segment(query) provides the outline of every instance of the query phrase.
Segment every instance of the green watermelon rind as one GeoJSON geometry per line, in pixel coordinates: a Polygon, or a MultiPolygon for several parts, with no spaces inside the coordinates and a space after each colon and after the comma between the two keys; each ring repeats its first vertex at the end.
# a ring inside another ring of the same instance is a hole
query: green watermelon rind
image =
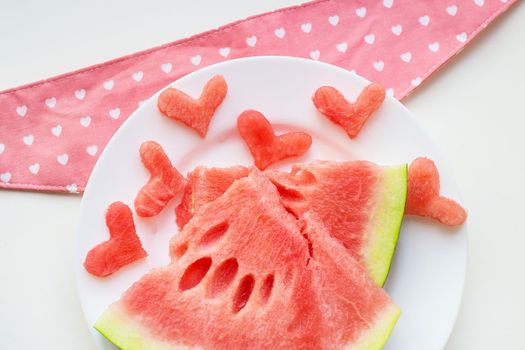
{"type": "MultiPolygon", "coordinates": [[[[173,346],[163,342],[153,339],[153,337],[144,334],[144,329],[137,325],[134,325],[130,317],[120,310],[118,306],[112,305],[101,315],[94,325],[94,328],[102,334],[107,339],[112,343],[121,349],[130,350],[172,350],[173,346]]],[[[180,346],[179,350],[192,349],[180,346]]]]}
{"type": "Polygon", "coordinates": [[[376,319],[373,327],[365,331],[359,336],[357,340],[345,348],[345,350],[379,350],[383,348],[390,336],[400,316],[401,312],[398,306],[394,304],[390,304],[386,309],[382,311],[378,318],[376,319]]]}
{"type": "MultiPolygon", "coordinates": [[[[171,344],[154,339],[151,335],[144,334],[144,329],[138,326],[135,326],[129,316],[124,312],[120,311],[118,305],[111,305],[102,315],[97,321],[94,326],[102,335],[115,345],[121,349],[128,350],[191,350],[199,348],[181,345],[175,346],[171,344]]],[[[382,349],[389,337],[400,315],[400,309],[394,304],[389,304],[385,310],[381,311],[379,315],[376,319],[373,327],[366,330],[353,342],[346,347],[345,350],[377,350],[382,349]]]]}
{"type": "Polygon", "coordinates": [[[383,168],[382,179],[382,184],[378,189],[376,200],[375,209],[370,220],[369,233],[367,236],[367,242],[363,247],[362,255],[364,260],[364,265],[367,269],[371,277],[379,286],[383,286],[388,276],[399,236],[400,231],[405,208],[408,186],[408,164],[402,164],[402,165],[383,168]]]}

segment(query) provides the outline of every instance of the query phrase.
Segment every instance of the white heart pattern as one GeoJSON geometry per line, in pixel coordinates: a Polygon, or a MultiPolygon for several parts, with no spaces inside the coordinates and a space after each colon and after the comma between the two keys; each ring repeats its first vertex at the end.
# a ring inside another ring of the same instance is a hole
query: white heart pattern
{"type": "Polygon", "coordinates": [[[314,60],[318,60],[320,57],[320,51],[318,50],[314,50],[309,53],[310,57],[314,60]]]}
{"type": "Polygon", "coordinates": [[[422,80],[420,77],[418,77],[412,80],[411,81],[411,85],[413,85],[415,87],[419,86],[421,84],[422,80]]]}
{"type": "Polygon", "coordinates": [[[86,94],[86,90],[84,89],[79,89],[75,91],[75,96],[78,100],[82,100],[84,99],[86,94]]]}
{"type": "Polygon", "coordinates": [[[140,82],[143,78],[143,74],[144,75],[142,71],[138,71],[138,72],[133,73],[132,77],[136,82],[140,82]]]}
{"type": "Polygon", "coordinates": [[[91,122],[91,118],[90,116],[86,116],[80,119],[80,124],[84,127],[88,128],[91,122]]]}
{"type": "Polygon", "coordinates": [[[383,71],[384,67],[384,62],[382,61],[377,61],[373,63],[374,68],[378,71],[380,72],[383,71]]]}
{"type": "Polygon", "coordinates": [[[30,134],[31,135],[24,136],[23,139],[23,143],[29,146],[31,146],[33,144],[34,140],[34,135],[30,134]]]}
{"type": "Polygon", "coordinates": [[[364,41],[368,44],[373,44],[375,40],[375,35],[371,33],[366,35],[365,34],[364,41]]]}
{"type": "Polygon", "coordinates": [[[399,24],[394,26],[391,29],[392,33],[397,36],[399,36],[402,32],[402,25],[399,24]]]}
{"type": "Polygon", "coordinates": [[[11,173],[7,172],[3,173],[1,173],[0,176],[0,181],[2,181],[4,183],[8,183],[10,181],[11,177],[11,173]]]}
{"type": "Polygon", "coordinates": [[[16,112],[20,117],[24,117],[27,113],[27,106],[25,105],[21,105],[23,106],[19,106],[16,108],[16,112]]]}
{"type": "Polygon", "coordinates": [[[433,52],[437,52],[439,50],[440,46],[441,45],[437,42],[434,42],[428,45],[428,49],[433,52]]]}
{"type": "Polygon", "coordinates": [[[55,97],[52,97],[45,100],[45,102],[46,106],[50,108],[54,108],[56,105],[57,100],[56,99],[55,97]]]}
{"type": "Polygon", "coordinates": [[[446,11],[449,15],[454,16],[457,14],[458,8],[456,5],[451,5],[446,8],[446,11]]]}
{"type": "Polygon", "coordinates": [[[96,145],[91,145],[86,148],[87,153],[92,156],[95,156],[97,154],[98,150],[98,146],[96,145]]]}
{"type": "Polygon", "coordinates": [[[57,162],[62,165],[67,165],[69,158],[68,154],[63,154],[58,156],[57,157],[57,162]]]}
{"type": "Polygon", "coordinates": [[[219,49],[219,53],[222,57],[226,57],[225,58],[229,56],[230,52],[230,48],[228,47],[224,47],[219,49]]]}
{"type": "Polygon", "coordinates": [[[59,137],[62,131],[62,127],[61,125],[57,125],[51,129],[52,134],[57,137],[59,137]]]}
{"type": "Polygon", "coordinates": [[[383,0],[383,6],[387,8],[391,8],[393,5],[394,1],[392,0],[383,0]]]}
{"type": "Polygon", "coordinates": [[[301,25],[301,30],[306,33],[310,33],[312,29],[312,24],[310,23],[305,23],[301,25]]]}
{"type": "Polygon", "coordinates": [[[257,41],[257,37],[255,36],[251,36],[246,39],[246,44],[251,47],[255,47],[257,41]]]}
{"type": "Polygon", "coordinates": [[[484,0],[474,0],[474,2],[477,6],[482,7],[484,6],[484,0]]]}
{"type": "Polygon", "coordinates": [[[275,36],[276,36],[281,39],[284,38],[285,34],[286,33],[284,28],[280,27],[282,28],[277,28],[274,32],[275,36]]]}
{"type": "Polygon", "coordinates": [[[462,33],[461,33],[457,35],[456,34],[456,38],[459,42],[463,43],[466,42],[467,38],[467,34],[464,32],[462,33]]]}
{"type": "Polygon", "coordinates": [[[165,64],[161,64],[161,70],[165,73],[167,74],[171,72],[172,70],[172,64],[170,63],[163,63],[165,64]]]}
{"type": "Polygon", "coordinates": [[[114,86],[114,81],[112,80],[108,80],[110,81],[105,81],[103,84],[104,89],[108,90],[109,91],[110,89],[111,91],[114,86]]]}
{"type": "Polygon", "coordinates": [[[394,97],[394,90],[393,88],[389,88],[387,89],[386,90],[386,94],[389,96],[394,97]]]}
{"type": "Polygon", "coordinates": [[[430,17],[428,15],[424,15],[426,16],[419,17],[419,23],[424,26],[428,26],[429,22],[430,22],[430,17]]]}
{"type": "Polygon", "coordinates": [[[357,8],[355,12],[358,17],[363,18],[367,15],[366,14],[367,11],[365,7],[359,7],[361,8],[357,8]]]}
{"type": "Polygon", "coordinates": [[[37,163],[33,163],[35,164],[31,164],[28,168],[31,173],[35,175],[37,175],[38,174],[40,165],[37,163]]]}
{"type": "Polygon", "coordinates": [[[78,188],[76,184],[71,184],[66,186],[66,190],[71,193],[76,193],[78,192],[78,188]]]}
{"type": "Polygon", "coordinates": [[[339,22],[339,16],[337,15],[333,15],[328,18],[329,23],[333,26],[337,26],[339,22]]]}
{"type": "Polygon", "coordinates": [[[344,42],[337,44],[336,47],[339,52],[345,53],[347,51],[348,45],[346,42],[344,42]]]}
{"type": "Polygon", "coordinates": [[[5,149],[5,145],[2,143],[0,143],[0,154],[2,154],[3,153],[5,149]]]}
{"type": "Polygon", "coordinates": [[[120,115],[120,109],[118,108],[114,108],[109,111],[109,114],[112,119],[118,119],[120,115]]]}
{"type": "Polygon", "coordinates": [[[195,55],[197,56],[192,56],[190,59],[191,63],[196,66],[197,66],[201,63],[202,57],[199,55],[195,55]]]}
{"type": "Polygon", "coordinates": [[[410,52],[406,52],[400,55],[401,59],[405,62],[408,63],[410,62],[412,58],[412,54],[410,52]]]}

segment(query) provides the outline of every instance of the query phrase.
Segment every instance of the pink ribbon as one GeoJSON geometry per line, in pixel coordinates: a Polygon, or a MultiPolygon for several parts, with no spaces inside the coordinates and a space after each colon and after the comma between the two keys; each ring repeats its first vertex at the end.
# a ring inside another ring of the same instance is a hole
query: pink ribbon
{"type": "Polygon", "coordinates": [[[248,18],[202,34],[70,73],[9,90],[0,93],[0,188],[74,192],[82,192],[95,162],[112,135],[141,102],[169,83],[190,72],[208,65],[235,58],[260,55],[282,55],[304,57],[327,62],[352,70],[372,81],[382,82],[389,93],[400,99],[406,96],[436,70],[458,52],[496,17],[510,7],[516,0],[445,0],[423,1],[399,0],[367,1],[321,0],[248,18]]]}

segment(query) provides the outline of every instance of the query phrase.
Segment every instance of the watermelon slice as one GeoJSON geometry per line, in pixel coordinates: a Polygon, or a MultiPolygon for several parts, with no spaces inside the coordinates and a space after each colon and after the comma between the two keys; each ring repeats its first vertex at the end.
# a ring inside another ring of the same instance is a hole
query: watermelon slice
{"type": "Polygon", "coordinates": [[[459,204],[451,199],[440,196],[440,183],[438,171],[433,161],[427,158],[420,157],[415,159],[410,165],[409,169],[408,184],[408,194],[406,206],[406,214],[427,217],[434,219],[445,225],[452,226],[457,226],[463,224],[467,218],[467,214],[464,208],[459,204]]]}
{"type": "Polygon", "coordinates": [[[109,307],[95,324],[95,328],[121,349],[229,349],[380,349],[388,337],[399,315],[399,310],[384,291],[375,284],[357,262],[352,259],[340,245],[332,240],[314,214],[305,214],[303,220],[299,221],[284,209],[274,186],[262,175],[256,173],[237,181],[218,199],[202,208],[171,242],[171,248],[174,258],[170,265],[152,270],[126,291],[120,300],[109,307]]]}
{"type": "Polygon", "coordinates": [[[185,183],[185,179],[171,163],[168,157],[160,145],[153,141],[145,141],[140,148],[140,154],[142,162],[151,175],[148,183],[141,188],[136,197],[134,203],[137,215],[144,217],[150,217],[159,214],[173,197],[184,188],[185,183]]]}
{"type": "Polygon", "coordinates": [[[318,161],[310,164],[298,164],[293,166],[291,172],[269,171],[265,173],[277,187],[285,206],[298,217],[310,210],[317,214],[332,236],[340,242],[356,260],[360,261],[377,284],[382,286],[387,278],[398,238],[404,211],[407,189],[407,164],[390,167],[382,167],[370,162],[362,161],[340,162],[318,161]]]}
{"type": "Polygon", "coordinates": [[[176,218],[178,226],[182,229],[194,214],[196,209],[216,199],[226,191],[235,180],[247,176],[250,172],[248,168],[241,166],[235,166],[228,168],[208,168],[199,166],[187,175],[187,182],[181,202],[176,209],[176,218]]]}
{"type": "MultiPolygon", "coordinates": [[[[326,161],[294,166],[291,173],[276,171],[264,172],[276,184],[284,205],[298,217],[311,208],[324,220],[329,232],[341,242],[367,269],[378,284],[383,285],[387,277],[397,241],[404,210],[407,188],[407,172],[406,165],[391,167],[381,167],[369,162],[348,162],[342,163],[326,161]]],[[[241,167],[208,169],[200,166],[197,171],[192,172],[181,204],[177,209],[177,215],[183,217],[178,223],[181,228],[201,206],[218,197],[235,179],[246,176],[248,169],[241,167]]]]}
{"type": "Polygon", "coordinates": [[[350,103],[338,90],[333,87],[328,86],[324,86],[316,90],[312,99],[314,104],[320,113],[326,116],[333,122],[344,128],[350,138],[355,138],[359,133],[365,123],[370,117],[382,104],[385,98],[385,89],[380,83],[372,83],[364,88],[354,103],[350,103]]]}
{"type": "Polygon", "coordinates": [[[106,214],[106,224],[109,230],[110,236],[109,240],[99,244],[90,250],[87,255],[84,264],[85,269],[90,273],[99,277],[104,277],[110,275],[124,266],[148,256],[143,248],[139,238],[136,233],[131,210],[127,205],[121,202],[114,202],[108,208],[106,214]]]}
{"type": "Polygon", "coordinates": [[[255,164],[259,169],[264,170],[270,165],[280,160],[292,157],[296,157],[304,154],[311,147],[312,139],[309,134],[302,132],[291,132],[276,136],[271,124],[260,112],[253,110],[246,110],[239,115],[237,122],[238,130],[254,159],[255,164]]]}
{"type": "Polygon", "coordinates": [[[179,121],[194,129],[201,137],[205,137],[213,115],[224,99],[227,93],[227,86],[226,82],[222,76],[218,75],[211,78],[204,87],[200,97],[198,99],[194,99],[185,93],[175,88],[169,88],[165,90],[160,94],[157,102],[159,111],[166,116],[179,121]]]}

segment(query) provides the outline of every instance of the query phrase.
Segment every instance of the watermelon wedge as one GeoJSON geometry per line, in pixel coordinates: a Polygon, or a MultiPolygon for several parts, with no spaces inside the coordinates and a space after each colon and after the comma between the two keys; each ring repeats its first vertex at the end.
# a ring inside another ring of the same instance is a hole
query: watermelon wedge
{"type": "Polygon", "coordinates": [[[285,207],[298,217],[310,210],[316,213],[332,236],[340,242],[356,260],[360,261],[377,284],[382,286],[387,278],[397,242],[404,212],[407,192],[407,165],[388,167],[382,167],[367,161],[336,162],[324,161],[317,161],[310,164],[297,164],[293,166],[291,172],[269,171],[265,173],[277,187],[285,207]]]}
{"type": "Polygon", "coordinates": [[[182,229],[187,222],[191,219],[196,209],[216,199],[226,191],[235,180],[247,176],[250,172],[248,168],[241,166],[235,166],[228,168],[208,168],[199,166],[187,175],[187,181],[181,202],[176,209],[176,219],[178,226],[182,229]]]}
{"type": "Polygon", "coordinates": [[[283,208],[277,190],[265,176],[255,172],[248,177],[238,180],[220,197],[200,210],[170,244],[174,259],[170,265],[152,270],[125,292],[121,299],[109,307],[95,324],[95,328],[121,349],[220,349],[381,349],[399,317],[399,310],[386,293],[369,278],[367,272],[326,232],[315,213],[306,213],[300,221],[283,208]]]}
{"type": "MultiPolygon", "coordinates": [[[[381,167],[372,163],[359,161],[342,163],[325,161],[293,166],[292,172],[268,171],[264,172],[277,187],[285,207],[298,216],[311,209],[319,215],[327,227],[328,231],[344,245],[353,256],[363,264],[377,283],[382,286],[387,277],[397,241],[404,211],[407,189],[407,166],[381,167]]],[[[177,221],[181,228],[201,206],[220,196],[235,179],[246,176],[248,170],[243,167],[221,168],[208,168],[200,167],[188,175],[188,183],[181,204],[177,209],[177,221]]]]}

